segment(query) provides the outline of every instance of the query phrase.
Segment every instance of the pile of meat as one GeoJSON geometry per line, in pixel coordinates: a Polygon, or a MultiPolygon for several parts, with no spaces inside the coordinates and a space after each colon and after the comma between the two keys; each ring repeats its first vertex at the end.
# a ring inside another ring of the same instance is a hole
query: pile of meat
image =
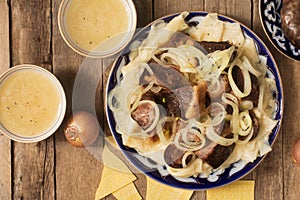
{"type": "MultiPolygon", "coordinates": [[[[161,106],[161,110],[165,110],[164,115],[182,119],[177,121],[175,127],[167,123],[164,125],[164,129],[168,129],[172,134],[176,134],[180,129],[186,126],[184,120],[198,117],[205,113],[210,112],[208,109],[212,102],[221,102],[221,95],[224,93],[230,93],[231,90],[226,73],[220,76],[220,80],[222,91],[211,94],[207,88],[207,84],[204,80],[197,83],[190,83],[180,71],[177,66],[171,65],[162,65],[157,63],[152,60],[149,64],[155,75],[151,77],[146,73],[141,76],[140,82],[145,88],[154,77],[157,84],[154,86],[160,89],[157,91],[150,90],[142,95],[141,100],[150,100],[161,106]]],[[[227,159],[234,149],[235,144],[228,146],[222,146],[207,139],[205,146],[195,152],[195,155],[213,168],[217,168],[227,159]]],[[[132,117],[138,124],[144,128],[149,127],[153,119],[151,119],[154,115],[150,113],[151,104],[140,104],[132,113],[132,117]]],[[[170,166],[174,168],[182,168],[182,157],[185,152],[172,143],[166,149],[164,155],[165,162],[170,166]]],[[[195,42],[192,44],[207,54],[219,50],[224,50],[232,46],[226,42],[195,42]]],[[[251,93],[245,99],[252,101],[255,108],[258,103],[259,88],[258,82],[255,76],[251,74],[252,89],[251,93]]],[[[239,67],[233,67],[233,77],[241,91],[244,87],[244,82],[242,72],[239,67]]],[[[217,132],[223,137],[228,138],[233,137],[229,123],[225,122],[218,128],[217,132]]],[[[253,111],[249,111],[252,119],[254,132],[252,139],[256,137],[259,127],[258,120],[253,111]]],[[[179,45],[189,43],[188,39],[177,38],[170,41],[177,41],[169,44],[169,46],[175,47],[179,45]]],[[[227,113],[232,113],[232,108],[227,106],[227,113]]],[[[187,162],[191,161],[192,157],[188,156],[187,162]]],[[[153,140],[157,140],[157,137],[154,133],[153,140]]],[[[190,139],[198,140],[196,137],[190,139]]],[[[241,136],[239,139],[243,139],[241,136]]],[[[174,37],[179,37],[175,35],[174,37]]]]}

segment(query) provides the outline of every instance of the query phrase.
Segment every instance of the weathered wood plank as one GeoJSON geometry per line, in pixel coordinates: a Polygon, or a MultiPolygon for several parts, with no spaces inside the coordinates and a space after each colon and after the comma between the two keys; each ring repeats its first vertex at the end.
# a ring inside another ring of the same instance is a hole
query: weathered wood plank
{"type": "Polygon", "coordinates": [[[13,65],[28,63],[40,65],[48,69],[51,69],[51,9],[50,0],[44,1],[39,1],[31,0],[26,2],[14,0],[15,1],[11,1],[11,17],[12,15],[11,24],[12,36],[11,45],[13,46],[12,51],[13,65]]]}
{"type": "Polygon", "coordinates": [[[138,21],[137,22],[137,26],[138,28],[142,28],[143,27],[149,23],[153,20],[153,17],[152,12],[153,14],[152,5],[152,0],[133,0],[134,3],[136,8],[137,13],[137,17],[138,21]]]}
{"type": "MultiPolygon", "coordinates": [[[[64,123],[66,123],[67,118],[76,110],[84,110],[100,114],[99,119],[102,120],[103,116],[103,104],[102,99],[99,101],[99,95],[95,90],[94,85],[97,85],[102,73],[102,60],[85,59],[85,57],[79,55],[70,49],[63,40],[59,33],[57,21],[57,14],[61,0],[52,0],[53,12],[53,72],[61,81],[66,93],[67,99],[67,112],[64,123]],[[76,88],[73,87],[75,83],[76,88]],[[85,65],[89,63],[90,65],[85,65]]],[[[63,133],[63,125],[57,132],[55,136],[56,162],[56,196],[58,200],[71,199],[93,199],[101,177],[102,165],[92,154],[99,148],[94,146],[92,147],[95,149],[78,148],[71,146],[66,140],[63,133]]],[[[101,91],[103,88],[101,82],[96,89],[97,91],[101,91]]]]}
{"type": "MultiPolygon", "coordinates": [[[[11,199],[12,193],[11,167],[11,141],[7,137],[2,134],[0,134],[0,171],[0,199],[6,200],[11,199]]],[[[9,2],[1,1],[0,4],[0,11],[1,9],[0,16],[0,42],[1,46],[0,57],[0,73],[1,73],[10,67],[10,58],[9,35],[9,2]]]]}
{"type": "Polygon", "coordinates": [[[209,12],[216,12],[220,14],[222,14],[235,19],[249,27],[251,27],[251,18],[252,12],[251,7],[252,9],[251,3],[252,5],[251,0],[246,0],[242,1],[238,0],[225,0],[221,1],[215,0],[207,0],[205,3],[205,10],[209,12]]]}
{"type": "Polygon", "coordinates": [[[300,95],[299,91],[300,83],[299,85],[300,71],[300,63],[291,60],[286,57],[281,63],[281,71],[284,89],[285,95],[285,105],[284,118],[282,127],[283,155],[284,156],[283,161],[283,183],[284,187],[283,192],[284,199],[289,200],[295,200],[300,198],[299,190],[300,180],[300,168],[295,165],[292,161],[291,157],[291,152],[292,146],[296,139],[300,137],[299,128],[300,130],[299,116],[300,110],[298,106],[297,106],[300,101],[300,95]]]}
{"type": "Polygon", "coordinates": [[[3,1],[1,1],[0,4],[0,10],[1,8],[0,17],[0,28],[1,26],[0,33],[0,42],[1,46],[0,57],[0,73],[1,73],[10,67],[10,56],[9,37],[9,2],[3,1]]]}
{"type": "Polygon", "coordinates": [[[255,199],[269,200],[274,199],[279,200],[283,199],[283,166],[282,159],[283,161],[282,150],[282,133],[278,133],[280,134],[272,148],[273,149],[256,169],[252,174],[255,181],[255,199]]]}
{"type": "Polygon", "coordinates": [[[286,58],[281,62],[282,72],[282,78],[284,87],[285,97],[285,105],[284,118],[282,128],[283,159],[283,167],[282,165],[283,175],[284,179],[281,181],[284,187],[283,191],[283,195],[285,200],[296,200],[300,198],[299,188],[300,182],[300,168],[295,165],[292,161],[291,150],[293,144],[298,137],[300,137],[300,122],[300,109],[298,105],[300,101],[300,91],[299,93],[300,83],[299,81],[300,77],[300,63],[292,61],[286,58]]]}
{"type": "Polygon", "coordinates": [[[204,9],[204,0],[188,0],[184,1],[164,0],[154,0],[154,18],[156,19],[161,17],[167,15],[175,13],[179,13],[185,11],[203,11],[204,9]]]}
{"type": "MultiPolygon", "coordinates": [[[[11,40],[12,64],[15,65],[19,64],[30,63],[42,66],[48,69],[51,69],[51,7],[50,0],[46,1],[35,1],[11,1],[11,40]]],[[[29,144],[13,143],[13,157],[14,161],[13,178],[13,199],[54,199],[55,194],[54,177],[54,160],[53,137],[39,143],[29,144]]]]}
{"type": "Polygon", "coordinates": [[[14,182],[14,186],[13,199],[54,199],[55,194],[54,183],[54,160],[53,137],[45,141],[33,144],[28,144],[14,143],[14,182]]]}
{"type": "MultiPolygon", "coordinates": [[[[278,200],[285,199],[283,192],[285,186],[283,183],[283,159],[287,156],[283,154],[283,146],[282,148],[283,138],[282,132],[281,130],[272,148],[274,150],[267,155],[265,159],[257,168],[253,174],[255,181],[256,186],[255,187],[255,197],[261,199],[274,199],[278,200]]],[[[263,40],[276,60],[279,70],[282,72],[283,63],[285,62],[285,58],[276,50],[267,38],[266,34],[264,32],[260,21],[259,12],[258,0],[253,0],[253,29],[258,36],[263,40]]]]}

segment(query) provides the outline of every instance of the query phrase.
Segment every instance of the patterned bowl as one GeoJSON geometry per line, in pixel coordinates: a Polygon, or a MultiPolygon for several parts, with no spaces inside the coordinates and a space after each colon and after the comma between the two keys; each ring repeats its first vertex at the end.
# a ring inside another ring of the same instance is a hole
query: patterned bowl
{"type": "Polygon", "coordinates": [[[263,26],[265,32],[269,39],[275,47],[276,48],[284,55],[294,60],[299,61],[300,61],[300,49],[298,49],[293,45],[291,43],[285,36],[282,30],[281,23],[280,11],[282,6],[282,0],[260,0],[259,3],[259,11],[261,22],[263,26]]]}

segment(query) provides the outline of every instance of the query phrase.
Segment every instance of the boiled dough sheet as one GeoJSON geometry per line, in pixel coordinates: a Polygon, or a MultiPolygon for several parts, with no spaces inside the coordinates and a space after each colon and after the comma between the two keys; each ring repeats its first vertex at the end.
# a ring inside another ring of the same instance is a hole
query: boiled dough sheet
{"type": "Polygon", "coordinates": [[[218,188],[207,190],[206,194],[207,196],[207,200],[254,200],[254,185],[255,185],[254,181],[242,180],[229,184],[229,185],[218,188]]]}

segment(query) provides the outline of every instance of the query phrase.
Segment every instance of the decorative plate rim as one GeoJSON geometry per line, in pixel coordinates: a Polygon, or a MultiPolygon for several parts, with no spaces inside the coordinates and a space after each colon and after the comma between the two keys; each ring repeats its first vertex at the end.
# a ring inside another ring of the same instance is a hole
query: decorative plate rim
{"type": "MultiPolygon", "coordinates": [[[[267,30],[267,26],[264,20],[262,19],[264,18],[262,12],[262,4],[264,4],[268,2],[268,0],[259,0],[259,13],[260,21],[262,25],[264,31],[267,36],[268,39],[272,44],[280,53],[288,58],[292,59],[294,61],[299,62],[300,60],[300,48],[299,51],[299,55],[297,56],[288,54],[288,52],[280,47],[274,40],[271,36],[272,34],[271,32],[267,30]]],[[[282,0],[270,0],[270,2],[273,2],[280,3],[274,7],[278,7],[279,11],[275,13],[278,14],[280,17],[280,12],[279,14],[282,4],[282,0]]],[[[281,24],[280,22],[280,27],[276,27],[281,31],[286,43],[290,43],[290,41],[285,37],[283,32],[282,31],[281,24]]],[[[288,44],[284,44],[286,45],[288,44]]],[[[281,19],[280,20],[281,22],[281,19]]]]}

